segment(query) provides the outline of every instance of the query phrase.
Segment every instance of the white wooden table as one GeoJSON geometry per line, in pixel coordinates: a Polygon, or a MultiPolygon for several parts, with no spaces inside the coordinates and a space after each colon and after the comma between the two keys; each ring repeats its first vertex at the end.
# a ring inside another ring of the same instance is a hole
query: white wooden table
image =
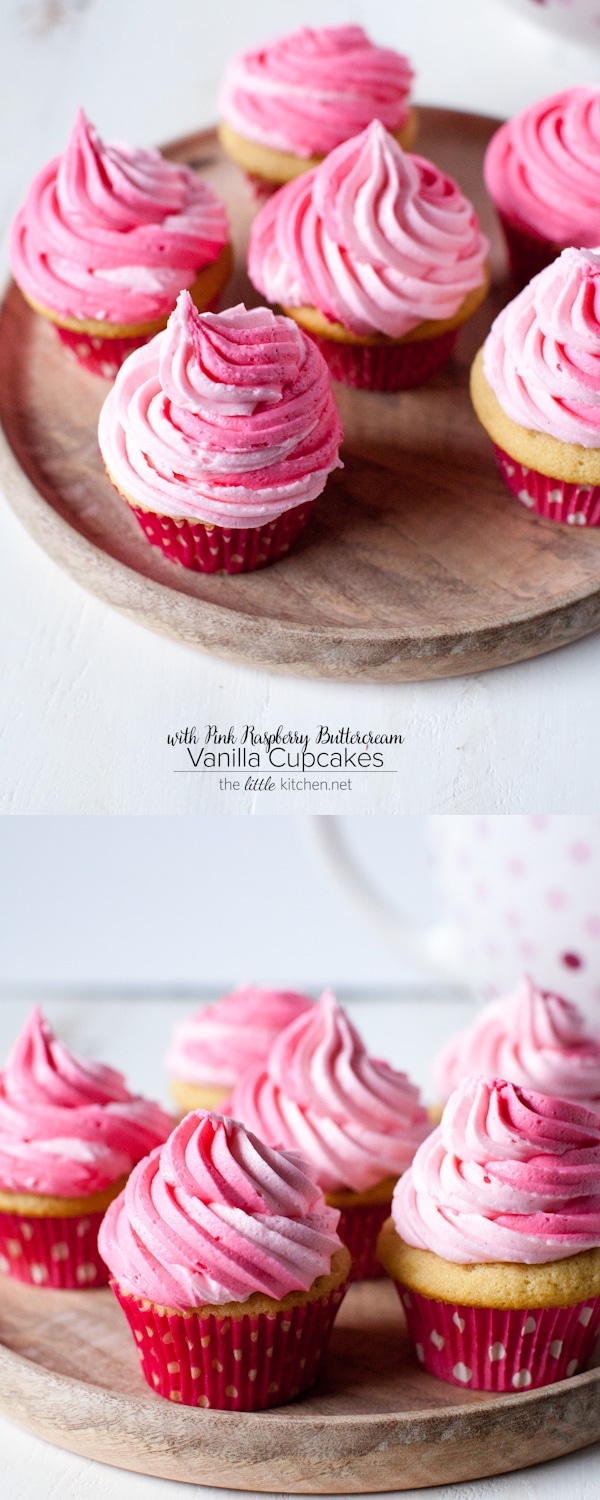
{"type": "MultiPolygon", "coordinates": [[[[577,811],[588,806],[597,782],[599,635],[532,662],[478,676],[426,684],[352,685],[286,679],[228,664],[153,635],[112,611],[69,579],[29,539],[0,495],[0,811],[14,813],[114,813],[462,812],[577,811]],[[174,775],[166,741],[168,731],[199,721],[313,729],[321,722],[400,732],[405,736],[399,775],[356,778],[352,792],[221,792],[216,777],[174,775]]],[[[399,46],[414,58],[421,100],[503,114],[568,83],[599,76],[600,54],[587,54],[528,24],[495,0],[423,0],[412,6],[380,0],[231,0],[212,6],[195,0],[16,0],[0,8],[2,58],[0,230],[4,232],[32,175],[51,154],[62,149],[79,101],[106,136],[145,142],[166,140],[215,119],[217,84],[228,52],[303,23],[362,21],[376,38],[399,46]]]]}
{"type": "MultiPolygon", "coordinates": [[[[208,996],[159,995],[134,997],[112,993],[92,999],[41,997],[44,1010],[57,1031],[73,1049],[123,1068],[131,1086],[167,1101],[162,1061],[173,1022],[208,996]]],[[[241,1493],[191,1486],[115,1470],[52,1447],[18,1429],[0,1416],[0,1492],[3,1500],[118,1500],[183,1500],[188,1493],[215,1500],[241,1493]]],[[[405,993],[397,998],[351,999],[347,1006],[373,1051],[404,1067],[427,1091],[432,1048],[466,1022],[472,1013],[472,1003],[429,991],[418,998],[405,993]]],[[[410,1500],[424,1494],[434,1500],[549,1500],[594,1500],[600,1491],[600,1444],[577,1454],[507,1476],[420,1491],[402,1492],[410,1500]]],[[[0,1061],[4,1058],[35,997],[0,998],[0,1061]]]]}

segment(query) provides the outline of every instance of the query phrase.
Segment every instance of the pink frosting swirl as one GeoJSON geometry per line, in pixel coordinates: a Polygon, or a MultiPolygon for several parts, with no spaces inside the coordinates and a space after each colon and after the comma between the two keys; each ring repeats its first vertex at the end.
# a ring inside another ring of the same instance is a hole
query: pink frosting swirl
{"type": "Polygon", "coordinates": [[[488,146],[484,164],[484,177],[489,192],[499,210],[512,220],[559,245],[594,246],[600,241],[598,202],[600,194],[600,89],[597,85],[570,88],[535,103],[499,129],[488,146]]]}
{"type": "Polygon", "coordinates": [[[518,424],[568,443],[594,448],[600,446],[600,248],[595,251],[568,248],[544,270],[496,317],[484,346],[484,373],[505,414],[518,424]]]}
{"type": "Polygon", "coordinates": [[[330,991],[326,991],[317,1004],[286,1028],[271,1048],[266,1066],[250,1069],[236,1083],[228,1107],[267,1142],[299,1150],[316,1170],[318,1181],[326,1192],[346,1187],[361,1192],[405,1170],[430,1127],[419,1093],[407,1076],[384,1062],[369,1057],[360,1036],[330,991]]]}
{"type": "Polygon", "coordinates": [[[274,1040],[283,1029],[312,1006],[313,1002],[309,997],[296,992],[248,986],[243,986],[211,1005],[182,1020],[175,1029],[172,1044],[167,1057],[167,1069],[172,1076],[194,1084],[231,1088],[240,1074],[247,1068],[264,1062],[274,1040]]]}
{"type": "Polygon", "coordinates": [[[76,1058],[57,1040],[36,1006],[15,1043],[0,1076],[0,1186],[6,1191],[73,1198],[97,1193],[131,1170],[133,1164],[168,1137],[173,1119],[156,1104],[128,1091],[122,1074],[105,1065],[76,1058]]]}
{"type": "Polygon", "coordinates": [[[357,137],[337,148],[320,166],[284,186],[264,204],[251,229],[248,259],[249,279],[270,300],[288,307],[313,306],[357,335],[381,333],[398,339],[425,320],[449,319],[457,313],[468,293],[484,284],[488,242],[480,231],[473,208],[454,181],[425,159],[405,153],[377,119],[357,137]]]}
{"type": "Polygon", "coordinates": [[[305,158],[326,154],[359,132],[376,116],[391,132],[404,126],[408,113],[407,100],[414,74],[407,59],[396,51],[373,44],[360,26],[346,25],[314,29],[305,27],[260,48],[235,56],[227,68],[220,100],[222,116],[236,133],[261,144],[305,158]]]}
{"type": "Polygon", "coordinates": [[[198,314],[187,291],[182,293],[165,331],[127,358],[99,416],[99,443],[107,469],[119,489],[146,508],[163,514],[202,520],[226,526],[261,526],[293,507],[312,500],[322,491],[330,471],[339,466],[338,449],[342,433],[325,362],[314,344],[289,320],[262,308],[246,310],[242,305],[219,313],[198,314]]]}
{"type": "Polygon", "coordinates": [[[437,1055],[434,1065],[434,1080],[438,1096],[446,1101],[462,1079],[469,1075],[484,1075],[504,1078],[524,1088],[578,1102],[592,1109],[600,1109],[600,1041],[587,1032],[584,1016],[574,1004],[554,994],[542,991],[526,976],[510,996],[495,999],[485,1006],[470,1026],[449,1040],[437,1055]]]}
{"type": "Polygon", "coordinates": [[[502,1080],[466,1078],[448,1101],[441,1124],[417,1151],[411,1168],[396,1186],[391,1209],[395,1225],[404,1242],[458,1263],[506,1262],[536,1264],[554,1261],[600,1245],[600,1115],[578,1104],[529,1091],[502,1080]]]}
{"type": "Polygon", "coordinates": [[[14,277],[27,296],[43,307],[66,317],[127,325],[144,324],[167,316],[181,288],[190,286],[202,268],[216,259],[229,238],[226,210],[211,188],[186,166],[168,162],[155,150],[103,143],[80,109],[66,149],[36,176],[11,228],[10,257],[14,277]]]}
{"type": "Polygon", "coordinates": [[[296,1154],[270,1149],[237,1121],[200,1110],[188,1114],[167,1141],[134,1169],[124,1191],[111,1203],[100,1229],[99,1248],[114,1277],[125,1290],[179,1310],[200,1305],[246,1300],[257,1291],[279,1300],[292,1290],[308,1290],[317,1278],[331,1270],[331,1258],[341,1245],[336,1229],[340,1214],[327,1206],[307,1164],[296,1154]]]}

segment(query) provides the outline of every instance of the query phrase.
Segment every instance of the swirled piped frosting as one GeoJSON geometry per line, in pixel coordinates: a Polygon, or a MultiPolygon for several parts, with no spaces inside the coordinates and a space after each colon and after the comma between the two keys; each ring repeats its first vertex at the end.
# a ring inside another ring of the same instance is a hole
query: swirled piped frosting
{"type": "Polygon", "coordinates": [[[167,1069],[173,1077],[193,1084],[231,1088],[245,1068],[264,1062],[273,1042],[280,1032],[314,1004],[309,997],[296,992],[252,986],[242,986],[213,1005],[208,1006],[185,1018],[176,1026],[167,1058],[167,1069]]]}
{"type": "Polygon", "coordinates": [[[305,158],[326,154],[365,128],[375,116],[391,131],[400,129],[406,123],[413,72],[407,59],[392,49],[374,45],[360,26],[343,25],[314,29],[306,27],[232,59],[227,68],[220,99],[221,115],[235,132],[262,145],[305,158]]]}
{"type": "Polygon", "coordinates": [[[129,1172],[135,1163],[166,1139],[172,1127],[172,1118],[156,1104],[129,1092],[122,1074],[108,1066],[76,1058],[54,1034],[36,1006],[16,1041],[0,1076],[0,1188],[9,1192],[39,1194],[71,1198],[97,1193],[129,1172]]]}
{"type": "Polygon", "coordinates": [[[578,1104],[521,1088],[503,1080],[469,1077],[460,1084],[447,1104],[440,1125],[417,1151],[411,1168],[395,1187],[391,1213],[399,1235],[408,1244],[461,1264],[504,1262],[539,1264],[557,1260],[600,1245],[600,1115],[578,1104]]]}
{"type": "Polygon", "coordinates": [[[498,315],[484,344],[483,367],[486,378],[505,414],[520,425],[587,448],[600,447],[600,250],[568,249],[564,250],[554,263],[538,274],[498,315]]]}
{"type": "Polygon", "coordinates": [[[446,1101],[463,1078],[470,1075],[484,1075],[504,1078],[525,1088],[575,1101],[593,1109],[600,1109],[600,1041],[587,1032],[584,1016],[574,1004],[554,994],[542,991],[525,976],[512,994],[490,1001],[467,1028],[450,1039],[436,1056],[433,1069],[434,1083],[439,1097],[446,1101]]]}
{"type": "Polygon", "coordinates": [[[198,314],[188,292],[182,292],[165,331],[128,357],[103,407],[99,427],[99,443],[107,469],[118,489],[145,508],[168,515],[242,527],[266,524],[290,508],[315,499],[324,487],[329,472],[339,466],[338,449],[342,433],[325,362],[314,344],[289,320],[262,308],[247,310],[241,305],[219,313],[198,314]]]}
{"type": "Polygon", "coordinates": [[[597,85],[572,87],[535,103],[501,127],[492,138],[485,155],[484,174],[487,189],[501,213],[525,229],[529,228],[558,245],[594,246],[600,244],[600,89],[597,85]]]}
{"type": "Polygon", "coordinates": [[[361,1192],[405,1170],[430,1127],[419,1093],[405,1073],[394,1070],[388,1063],[370,1058],[359,1035],[332,993],[326,991],[317,1004],[285,1029],[272,1046],[266,1065],[243,1073],[233,1091],[227,1107],[266,1141],[300,1151],[316,1170],[317,1179],[326,1192],[346,1187],[361,1192]]]}
{"type": "Polygon", "coordinates": [[[340,1213],[327,1206],[307,1164],[296,1154],[270,1148],[235,1120],[198,1110],[186,1116],[163,1147],[155,1151],[135,1168],[123,1192],[112,1202],[101,1226],[98,1248],[122,1289],[180,1311],[195,1306],[247,1300],[256,1291],[278,1299],[295,1290],[308,1290],[319,1276],[330,1272],[332,1255],[341,1247],[336,1228],[340,1213]]]}
{"type": "Polygon", "coordinates": [[[11,228],[10,263],[16,282],[33,302],[64,317],[139,326],[163,318],[170,312],[181,288],[191,286],[200,270],[217,258],[229,238],[226,210],[212,189],[185,165],[168,162],[155,150],[118,143],[104,144],[80,108],[64,153],[47,164],[34,180],[11,228]]]}
{"type": "Polygon", "coordinates": [[[427,160],[405,152],[377,119],[358,136],[336,148],[318,167],[287,184],[264,204],[252,226],[248,257],[249,279],[269,300],[290,308],[310,306],[360,336],[378,332],[398,339],[426,320],[445,320],[455,316],[468,294],[485,283],[488,242],[480,231],[474,209],[455,182],[427,160]]]}

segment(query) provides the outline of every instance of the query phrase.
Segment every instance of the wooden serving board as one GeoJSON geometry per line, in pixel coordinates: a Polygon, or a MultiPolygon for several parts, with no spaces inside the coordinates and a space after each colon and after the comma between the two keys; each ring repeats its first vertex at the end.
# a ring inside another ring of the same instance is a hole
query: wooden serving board
{"type": "MultiPolygon", "coordinates": [[[[344,470],[332,475],[301,540],[285,561],[257,573],[233,578],[196,575],[162,557],[148,542],[104,474],[96,442],[97,415],[108,386],[78,367],[47,322],[31,312],[12,284],[0,315],[0,480],[13,507],[40,545],[84,586],[140,622],[187,643],[245,663],[296,674],[344,679],[391,680],[434,678],[482,670],[540,654],[594,631],[600,622],[600,530],[575,530],[537,519],[509,497],[496,470],[491,445],[472,413],[467,392],[469,363],[500,306],[511,294],[499,232],[480,177],[482,156],[496,121],[452,111],[421,108],[418,148],[456,176],[474,202],[492,242],[493,291],[488,301],[459,337],[456,354],[444,371],[420,389],[394,396],[335,389],[345,429],[344,470]]],[[[169,147],[168,155],[198,167],[228,203],[234,231],[237,269],[226,300],[257,303],[244,271],[244,251],[255,206],[240,171],[223,158],[214,132],[205,132],[169,147]]]]}
{"type": "Polygon", "coordinates": [[[408,1349],[400,1305],[394,1287],[388,1281],[352,1286],[337,1318],[327,1371],[312,1395],[288,1406],[257,1414],[226,1413],[174,1406],[150,1390],[141,1376],[134,1341],[111,1291],[58,1292],[26,1287],[2,1277],[0,1293],[0,1409],[20,1425],[61,1448],[136,1472],[192,1483],[262,1491],[341,1494],[418,1488],[507,1472],[585,1447],[600,1437],[600,1369],[594,1369],[537,1391],[500,1396],[463,1390],[436,1380],[419,1369],[408,1349]]]}

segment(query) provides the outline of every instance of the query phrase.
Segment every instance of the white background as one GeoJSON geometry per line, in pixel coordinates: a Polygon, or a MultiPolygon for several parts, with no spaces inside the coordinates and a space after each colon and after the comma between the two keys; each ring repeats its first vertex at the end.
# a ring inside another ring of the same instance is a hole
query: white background
{"type": "MultiPolygon", "coordinates": [[[[26,535],[0,496],[0,811],[13,813],[412,812],[588,811],[597,804],[598,677],[600,673],[600,636],[529,663],[466,679],[426,684],[352,686],[282,679],[201,656],[121,618],[61,574],[26,535]],[[176,727],[196,722],[233,720],[274,728],[279,723],[311,731],[321,721],[404,733],[398,776],[362,777],[352,794],[219,793],[215,777],[174,776],[165,736],[176,727]]],[[[0,102],[0,231],[2,235],[34,171],[64,143],[80,100],[104,135],[156,143],[214,120],[219,76],[229,51],[302,23],[362,20],[375,38],[408,51],[416,66],[420,99],[503,114],[568,83],[600,77],[599,58],[540,31],[494,0],[295,0],[157,0],[3,0],[0,17],[3,81],[0,102]]]]}

